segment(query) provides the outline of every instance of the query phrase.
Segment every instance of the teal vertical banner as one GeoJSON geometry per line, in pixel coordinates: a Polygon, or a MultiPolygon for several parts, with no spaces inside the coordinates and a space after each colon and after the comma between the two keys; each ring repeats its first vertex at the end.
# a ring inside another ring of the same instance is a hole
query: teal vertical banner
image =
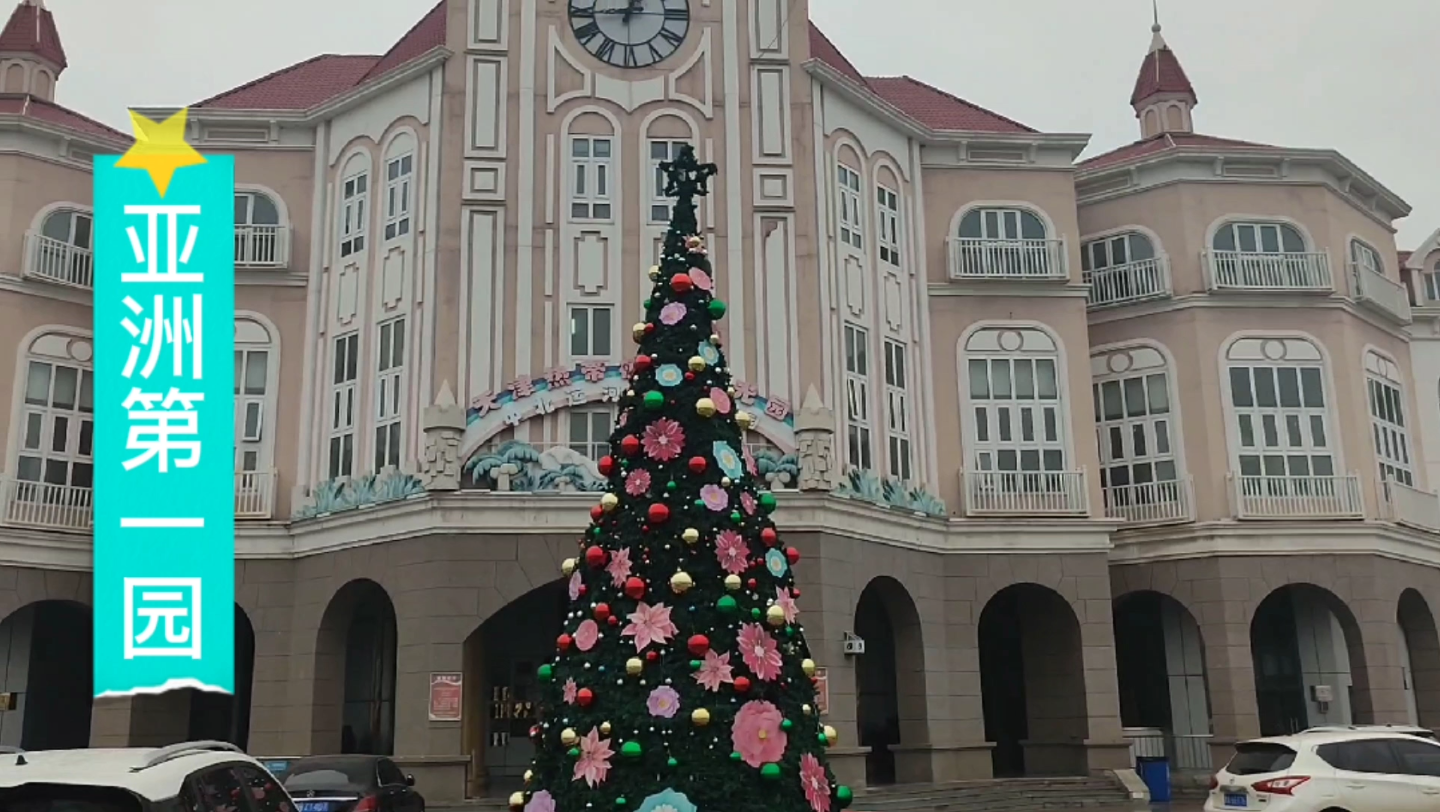
{"type": "Polygon", "coordinates": [[[234,693],[234,170],[232,157],[208,156],[204,163],[177,169],[163,197],[146,171],[117,167],[115,156],[94,159],[94,343],[95,351],[94,614],[94,690],[96,696],[150,693],[185,687],[234,693]]]}

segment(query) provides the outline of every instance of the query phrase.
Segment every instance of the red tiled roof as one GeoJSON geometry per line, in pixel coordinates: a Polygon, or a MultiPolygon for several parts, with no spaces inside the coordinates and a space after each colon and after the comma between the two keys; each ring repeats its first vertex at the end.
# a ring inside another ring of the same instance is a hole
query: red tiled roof
{"type": "Polygon", "coordinates": [[[1174,52],[1159,39],[1160,47],[1152,49],[1145,57],[1142,63],[1131,98],[1132,105],[1155,94],[1163,93],[1186,94],[1196,98],[1194,89],[1174,52]]]}
{"type": "Polygon", "coordinates": [[[34,54],[59,66],[62,70],[69,65],[51,12],[37,0],[22,0],[12,13],[3,30],[0,30],[0,52],[17,52],[34,54]]]}
{"type": "Polygon", "coordinates": [[[435,48],[443,45],[446,37],[446,3],[442,0],[383,55],[321,55],[290,66],[195,104],[194,108],[243,110],[307,110],[393,70],[435,48]]]}
{"type": "Polygon", "coordinates": [[[1191,133],[1174,132],[1162,134],[1126,145],[1080,162],[1077,167],[1085,170],[1102,168],[1171,150],[1190,148],[1215,149],[1277,149],[1270,145],[1191,133]]]}
{"type": "Polygon", "coordinates": [[[1034,133],[1038,131],[1004,116],[971,103],[909,76],[894,77],[867,77],[866,82],[876,94],[925,126],[935,130],[952,131],[1034,133]]]}
{"type": "Polygon", "coordinates": [[[42,100],[26,94],[0,94],[0,115],[13,115],[33,119],[40,122],[69,129],[87,135],[110,139],[129,141],[132,137],[90,118],[55,103],[42,100]]]}
{"type": "Polygon", "coordinates": [[[846,57],[839,50],[827,36],[812,22],[809,25],[809,34],[810,54],[812,58],[822,61],[842,74],[862,85],[866,84],[866,80],[846,57]]]}

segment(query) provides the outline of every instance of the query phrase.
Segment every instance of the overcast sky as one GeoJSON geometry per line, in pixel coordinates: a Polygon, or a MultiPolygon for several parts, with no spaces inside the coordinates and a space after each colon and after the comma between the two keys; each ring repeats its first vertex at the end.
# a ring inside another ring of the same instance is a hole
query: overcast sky
{"type": "MultiPolygon", "coordinates": [[[[1440,224],[1440,73],[1434,60],[1440,1],[1409,0],[1160,0],[1160,22],[1201,98],[1195,119],[1200,132],[1278,145],[1337,148],[1414,206],[1414,214],[1399,223],[1398,246],[1411,249],[1440,224]]],[[[1090,154],[1134,140],[1139,130],[1127,100],[1150,37],[1150,0],[810,0],[810,15],[865,74],[908,74],[1042,130],[1093,133],[1090,154]]],[[[58,101],[127,131],[126,105],[187,104],[318,53],[380,53],[434,5],[434,0],[49,0],[71,63],[58,88],[58,101]]]]}

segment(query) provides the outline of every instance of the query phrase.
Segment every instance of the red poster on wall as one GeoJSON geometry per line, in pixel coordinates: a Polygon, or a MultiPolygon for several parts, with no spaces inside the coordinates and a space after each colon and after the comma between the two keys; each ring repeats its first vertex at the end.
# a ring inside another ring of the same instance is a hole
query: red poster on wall
{"type": "Polygon", "coordinates": [[[821,716],[828,714],[829,691],[828,688],[828,676],[826,668],[816,668],[814,675],[814,683],[816,690],[816,705],[817,713],[821,716]]]}
{"type": "Polygon", "coordinates": [[[429,699],[429,721],[458,722],[462,717],[463,675],[459,673],[431,673],[429,699]]]}

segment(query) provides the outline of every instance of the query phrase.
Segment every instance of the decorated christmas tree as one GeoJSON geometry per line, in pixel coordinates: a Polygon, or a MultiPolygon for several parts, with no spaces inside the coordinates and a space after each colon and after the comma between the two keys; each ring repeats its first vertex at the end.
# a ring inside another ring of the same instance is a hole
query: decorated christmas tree
{"type": "Polygon", "coordinates": [[[553,660],[537,670],[543,688],[539,723],[530,730],[537,752],[524,789],[510,797],[511,807],[531,812],[836,812],[851,801],[850,789],[836,784],[823,754],[837,735],[818,718],[813,663],[798,623],[793,571],[800,554],[784,543],[769,516],[777,508],[774,495],[758,489],[755,462],[744,449],[743,432],[754,424],[753,416],[739,409],[714,324],[726,314],[695,216],[696,197],[705,195],[714,165],[700,165],[687,144],[674,162],[661,165],[674,206],[660,265],[649,273],[655,283],[632,335],[639,347],[601,471],[609,483],[580,542],[580,555],[564,563],[570,606],[553,660]]]}

